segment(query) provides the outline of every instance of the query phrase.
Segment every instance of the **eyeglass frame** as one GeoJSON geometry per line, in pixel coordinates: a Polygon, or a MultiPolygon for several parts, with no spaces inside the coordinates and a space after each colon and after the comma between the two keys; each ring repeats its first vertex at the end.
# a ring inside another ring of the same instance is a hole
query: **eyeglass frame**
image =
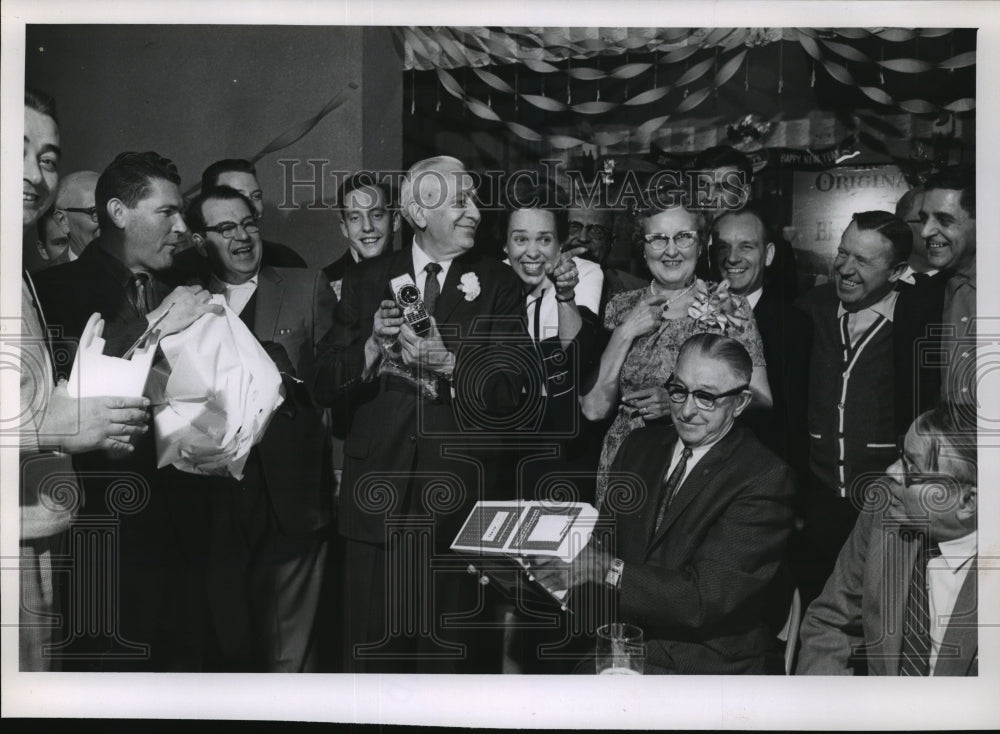
{"type": "Polygon", "coordinates": [[[72,207],[57,207],[58,211],[79,213],[88,215],[93,222],[98,222],[98,208],[94,206],[86,208],[72,207]]]}
{"type": "Polygon", "coordinates": [[[903,486],[907,488],[929,483],[935,480],[940,475],[934,472],[928,472],[920,470],[906,457],[905,444],[905,435],[897,438],[897,457],[902,469],[903,486]],[[917,471],[911,472],[910,467],[916,467],[917,471]],[[910,475],[917,475],[915,479],[910,475]]]}
{"type": "Polygon", "coordinates": [[[612,229],[599,224],[584,224],[580,222],[573,221],[569,221],[567,228],[568,233],[572,237],[578,236],[581,232],[586,232],[589,239],[605,241],[609,240],[613,234],[612,229]]]}
{"type": "Polygon", "coordinates": [[[700,241],[699,233],[695,230],[683,230],[676,233],[672,236],[664,233],[649,233],[643,235],[643,239],[646,245],[655,252],[661,252],[665,251],[671,241],[678,249],[686,251],[697,245],[700,241]],[[683,245],[676,239],[682,235],[690,235],[692,239],[690,244],[683,245]],[[658,240],[662,241],[662,247],[654,243],[658,240]]]}
{"type": "Polygon", "coordinates": [[[225,239],[230,241],[234,239],[238,228],[242,227],[244,231],[247,235],[258,233],[260,230],[259,219],[254,216],[250,216],[238,223],[226,221],[216,225],[203,227],[203,233],[211,232],[219,234],[225,239]],[[222,230],[227,228],[232,227],[231,233],[228,235],[222,230]]]}
{"type": "Polygon", "coordinates": [[[737,388],[717,394],[702,390],[690,390],[674,382],[675,375],[671,374],[664,384],[669,400],[678,405],[686,403],[688,396],[694,397],[696,406],[702,410],[713,411],[717,408],[717,401],[722,398],[738,396],[750,388],[749,383],[737,388]],[[683,398],[679,400],[674,397],[671,391],[684,392],[683,398]],[[704,405],[700,400],[710,400],[710,405],[704,405]]]}

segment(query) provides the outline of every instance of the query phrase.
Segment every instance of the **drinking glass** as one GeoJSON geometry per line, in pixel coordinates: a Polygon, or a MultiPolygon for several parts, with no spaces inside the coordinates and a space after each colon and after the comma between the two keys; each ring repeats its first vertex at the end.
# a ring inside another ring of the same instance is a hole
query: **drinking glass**
{"type": "Polygon", "coordinates": [[[612,623],[601,626],[597,631],[596,673],[600,675],[641,675],[644,669],[645,649],[642,630],[635,625],[624,623],[612,623]]]}

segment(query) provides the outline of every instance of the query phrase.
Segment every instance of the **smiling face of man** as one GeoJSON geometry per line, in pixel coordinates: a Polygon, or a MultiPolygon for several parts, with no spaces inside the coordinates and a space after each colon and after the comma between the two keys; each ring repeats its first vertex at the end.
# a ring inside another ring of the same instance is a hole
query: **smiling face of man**
{"type": "MultiPolygon", "coordinates": [[[[695,448],[716,442],[727,434],[736,419],[751,401],[748,389],[738,394],[717,398],[713,408],[707,409],[698,405],[693,394],[689,394],[683,403],[670,401],[669,407],[673,423],[679,436],[686,446],[695,448]]],[[[722,359],[707,356],[696,349],[681,352],[676,365],[672,384],[683,387],[690,393],[698,391],[718,395],[736,390],[747,385],[731,366],[722,359]]]]}
{"type": "Polygon", "coordinates": [[[904,264],[893,264],[893,246],[889,239],[874,230],[859,230],[857,223],[852,221],[844,233],[834,262],[833,277],[838,297],[848,311],[856,311],[873,305],[887,295],[903,272],[904,264]]]}
{"type": "Polygon", "coordinates": [[[202,204],[202,212],[206,227],[216,230],[230,230],[232,232],[206,231],[195,236],[196,243],[209,260],[213,273],[224,282],[236,285],[247,281],[258,273],[263,249],[256,218],[244,202],[238,199],[209,199],[202,204]]]}
{"type": "Polygon", "coordinates": [[[715,223],[713,237],[713,250],[718,268],[723,278],[729,280],[732,292],[744,296],[754,292],[762,287],[766,267],[774,260],[775,244],[764,241],[764,226],[756,216],[748,212],[723,214],[715,223]]]}
{"type": "Polygon", "coordinates": [[[920,207],[919,218],[922,223],[921,236],[925,239],[927,260],[934,268],[964,271],[971,269],[975,262],[976,248],[976,220],[971,214],[964,210],[960,203],[962,192],[958,190],[937,188],[925,191],[920,207]]]}
{"type": "Polygon", "coordinates": [[[149,189],[146,195],[130,208],[118,199],[113,199],[108,203],[109,215],[116,226],[124,232],[124,263],[132,272],[143,271],[152,272],[164,270],[172,265],[175,253],[182,248],[188,229],[181,213],[183,203],[179,187],[172,182],[161,178],[149,179],[149,189]]]}
{"type": "Polygon", "coordinates": [[[413,188],[414,201],[410,214],[418,231],[418,240],[421,247],[431,257],[437,260],[449,259],[471,249],[475,243],[475,236],[481,217],[475,198],[476,190],[472,176],[461,166],[449,161],[445,161],[414,175],[413,188]]]}
{"type": "Polygon", "coordinates": [[[23,165],[22,225],[26,227],[34,224],[53,202],[58,181],[58,167],[61,153],[58,125],[54,119],[29,107],[25,107],[23,165]]]}
{"type": "Polygon", "coordinates": [[[387,197],[380,187],[360,187],[345,194],[340,217],[340,228],[342,233],[348,240],[349,247],[358,261],[376,257],[385,251],[393,234],[399,227],[399,215],[389,211],[387,197]]]}

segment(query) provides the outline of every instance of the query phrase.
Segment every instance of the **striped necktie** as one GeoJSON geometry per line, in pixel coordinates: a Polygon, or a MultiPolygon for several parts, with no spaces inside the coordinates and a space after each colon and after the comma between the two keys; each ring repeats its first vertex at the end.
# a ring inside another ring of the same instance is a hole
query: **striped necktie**
{"type": "Polygon", "coordinates": [[[927,547],[926,533],[921,532],[916,536],[917,552],[910,583],[908,596],[904,612],[903,633],[899,671],[899,676],[927,676],[929,671],[929,661],[931,648],[929,603],[927,583],[927,564],[930,559],[941,555],[937,543],[927,547]]]}

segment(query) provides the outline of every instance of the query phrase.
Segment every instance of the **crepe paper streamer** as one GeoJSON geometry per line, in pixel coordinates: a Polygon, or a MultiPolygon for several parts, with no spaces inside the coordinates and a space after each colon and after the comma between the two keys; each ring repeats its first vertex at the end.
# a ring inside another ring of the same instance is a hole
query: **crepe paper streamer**
{"type": "Polygon", "coordinates": [[[598,69],[586,67],[578,67],[566,70],[565,73],[568,77],[583,81],[592,81],[606,78],[605,73],[598,69]]]}
{"type": "Polygon", "coordinates": [[[686,71],[675,83],[678,86],[684,86],[693,82],[701,77],[711,68],[714,63],[714,58],[708,58],[696,64],[686,71]]]}
{"type": "Polygon", "coordinates": [[[490,72],[473,67],[473,72],[490,87],[498,91],[513,94],[514,90],[508,83],[496,75],[490,72]]]}
{"type": "Polygon", "coordinates": [[[874,35],[885,40],[896,42],[902,42],[911,40],[917,37],[916,33],[907,29],[895,28],[890,28],[876,32],[874,35]]]}
{"type": "Polygon", "coordinates": [[[935,65],[923,60],[903,58],[905,59],[892,59],[875,62],[880,66],[884,68],[903,73],[919,73],[936,68],[935,65]]]}
{"type": "Polygon", "coordinates": [[[464,90],[451,73],[443,69],[437,69],[436,73],[439,81],[446,91],[459,99],[464,100],[466,95],[464,90]]]}
{"type": "Polygon", "coordinates": [[[492,108],[474,99],[469,98],[465,100],[466,107],[479,117],[492,121],[500,122],[501,119],[492,108]]]}
{"type": "Polygon", "coordinates": [[[822,44],[847,60],[863,63],[870,63],[873,61],[867,55],[849,45],[836,42],[825,39],[821,39],[822,44]]]}
{"type": "Polygon", "coordinates": [[[652,68],[652,64],[646,63],[632,63],[618,67],[610,72],[610,76],[617,79],[630,79],[643,73],[652,68]]]}
{"type": "Polygon", "coordinates": [[[343,95],[348,89],[353,90],[358,89],[358,84],[352,81],[343,88],[313,117],[288,129],[273,140],[260,151],[249,159],[251,163],[255,163],[268,154],[287,147],[300,139],[313,129],[323,118],[335,109],[343,104],[344,100],[343,95]]]}
{"type": "Polygon", "coordinates": [[[689,111],[703,102],[712,92],[714,88],[708,87],[695,92],[680,102],[676,108],[676,112],[685,112],[689,111]]]}
{"type": "Polygon", "coordinates": [[[568,106],[561,102],[548,97],[538,95],[522,94],[519,96],[524,100],[544,110],[552,112],[562,112],[568,109],[568,106]]]}
{"type": "Polygon", "coordinates": [[[733,76],[743,63],[748,51],[744,50],[725,63],[716,75],[713,84],[716,88],[721,86],[733,76]]]}
{"type": "Polygon", "coordinates": [[[513,133],[526,140],[533,142],[538,142],[544,139],[542,135],[519,123],[507,122],[505,124],[513,133]]]}
{"type": "Polygon", "coordinates": [[[808,35],[804,33],[802,29],[796,29],[796,33],[798,34],[798,39],[804,50],[814,59],[818,61],[822,61],[822,55],[818,45],[815,40],[808,35]]]}
{"type": "Polygon", "coordinates": [[[557,148],[564,149],[580,146],[585,144],[585,141],[569,136],[555,135],[548,138],[550,144],[557,148]]]}
{"type": "Polygon", "coordinates": [[[856,82],[848,70],[844,67],[831,61],[823,60],[822,64],[827,73],[843,84],[850,86],[856,86],[856,82]]]}
{"type": "Polygon", "coordinates": [[[976,51],[972,51],[957,55],[939,64],[938,67],[942,69],[952,69],[961,68],[974,65],[976,62],[976,51]]]}
{"type": "Polygon", "coordinates": [[[665,86],[651,89],[641,93],[621,103],[626,106],[635,106],[648,104],[656,101],[667,95],[673,87],[665,86]]]}
{"type": "Polygon", "coordinates": [[[963,98],[944,106],[944,109],[956,113],[972,111],[976,106],[976,100],[973,98],[963,98]]]}

